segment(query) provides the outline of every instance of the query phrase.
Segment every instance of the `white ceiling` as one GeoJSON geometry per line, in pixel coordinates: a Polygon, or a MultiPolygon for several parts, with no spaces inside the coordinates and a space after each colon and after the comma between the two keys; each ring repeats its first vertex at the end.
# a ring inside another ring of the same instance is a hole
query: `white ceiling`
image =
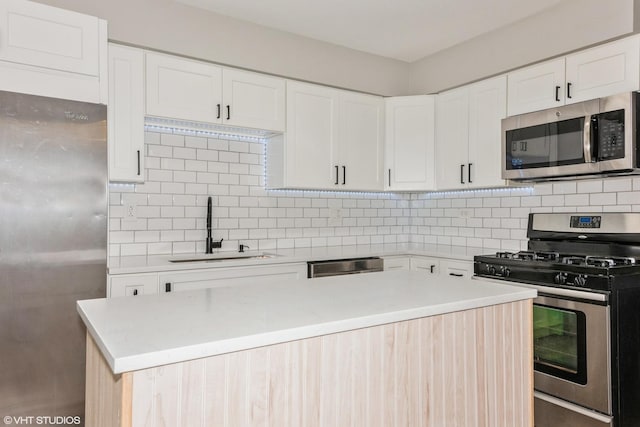
{"type": "Polygon", "coordinates": [[[224,15],[323,41],[374,54],[405,61],[412,62],[485,33],[513,23],[551,7],[565,0],[175,0],[181,3],[205,9],[224,15]]]}

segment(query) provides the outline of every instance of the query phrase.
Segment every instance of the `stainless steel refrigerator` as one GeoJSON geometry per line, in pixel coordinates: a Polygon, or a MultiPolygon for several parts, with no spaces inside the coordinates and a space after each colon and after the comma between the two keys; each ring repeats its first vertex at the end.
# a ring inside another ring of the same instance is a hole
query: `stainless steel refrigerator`
{"type": "Polygon", "coordinates": [[[81,416],[84,422],[85,329],[76,311],[75,303],[79,299],[105,297],[107,230],[107,175],[106,106],[5,92],[0,92],[0,416],[66,416],[81,416]]]}

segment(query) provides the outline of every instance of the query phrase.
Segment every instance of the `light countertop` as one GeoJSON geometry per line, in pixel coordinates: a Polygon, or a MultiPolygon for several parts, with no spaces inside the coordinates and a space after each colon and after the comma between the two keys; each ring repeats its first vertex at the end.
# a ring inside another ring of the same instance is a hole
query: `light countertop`
{"type": "Polygon", "coordinates": [[[120,373],[284,342],[423,317],[532,298],[536,296],[535,290],[514,286],[469,279],[442,277],[426,277],[420,272],[388,271],[378,273],[283,281],[279,283],[216,288],[186,292],[167,293],[129,298],[100,299],[79,301],[77,305],[80,315],[114,373],[120,373]]]}
{"type": "MultiPolygon", "coordinates": [[[[382,256],[428,256],[473,261],[473,256],[492,253],[492,249],[444,245],[422,244],[380,244],[378,245],[358,245],[266,250],[258,252],[272,254],[272,258],[231,260],[206,262],[193,262],[173,263],[168,260],[197,256],[201,257],[205,254],[186,254],[142,256],[109,257],[108,274],[125,274],[192,269],[203,269],[207,268],[290,263],[359,257],[382,256]]],[[[231,256],[239,253],[235,251],[221,251],[216,254],[227,254],[231,256]]]]}

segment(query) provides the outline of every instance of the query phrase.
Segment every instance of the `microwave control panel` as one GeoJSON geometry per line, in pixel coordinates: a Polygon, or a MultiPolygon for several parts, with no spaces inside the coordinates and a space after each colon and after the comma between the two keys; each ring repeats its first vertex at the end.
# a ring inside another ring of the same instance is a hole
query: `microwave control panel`
{"type": "Polygon", "coordinates": [[[625,154],[625,139],[624,110],[618,110],[616,111],[602,113],[597,116],[598,152],[597,154],[598,160],[608,160],[624,158],[625,154]]]}

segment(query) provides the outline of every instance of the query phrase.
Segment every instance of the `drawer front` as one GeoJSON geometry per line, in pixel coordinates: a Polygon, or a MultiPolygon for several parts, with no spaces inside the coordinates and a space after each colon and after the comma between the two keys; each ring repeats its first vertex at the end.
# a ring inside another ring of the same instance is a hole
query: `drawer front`
{"type": "Polygon", "coordinates": [[[141,274],[123,275],[109,276],[108,298],[127,296],[134,296],[154,294],[158,293],[158,275],[154,273],[150,274],[141,274]]]}
{"type": "Polygon", "coordinates": [[[410,257],[401,256],[399,257],[386,257],[383,259],[384,263],[384,271],[393,270],[403,270],[407,271],[410,270],[410,257]]]}
{"type": "Polygon", "coordinates": [[[239,286],[259,283],[264,284],[290,279],[301,279],[306,278],[306,264],[287,264],[289,265],[259,266],[210,269],[194,271],[160,273],[159,279],[160,292],[175,292],[220,287],[239,286]]]}
{"type": "Polygon", "coordinates": [[[440,271],[440,260],[436,258],[422,257],[411,257],[410,264],[411,271],[418,271],[423,272],[427,274],[434,275],[438,275],[440,271]]]}
{"type": "Polygon", "coordinates": [[[471,278],[473,275],[473,262],[469,261],[462,261],[442,260],[442,269],[445,275],[452,277],[467,278],[471,278]]]}

